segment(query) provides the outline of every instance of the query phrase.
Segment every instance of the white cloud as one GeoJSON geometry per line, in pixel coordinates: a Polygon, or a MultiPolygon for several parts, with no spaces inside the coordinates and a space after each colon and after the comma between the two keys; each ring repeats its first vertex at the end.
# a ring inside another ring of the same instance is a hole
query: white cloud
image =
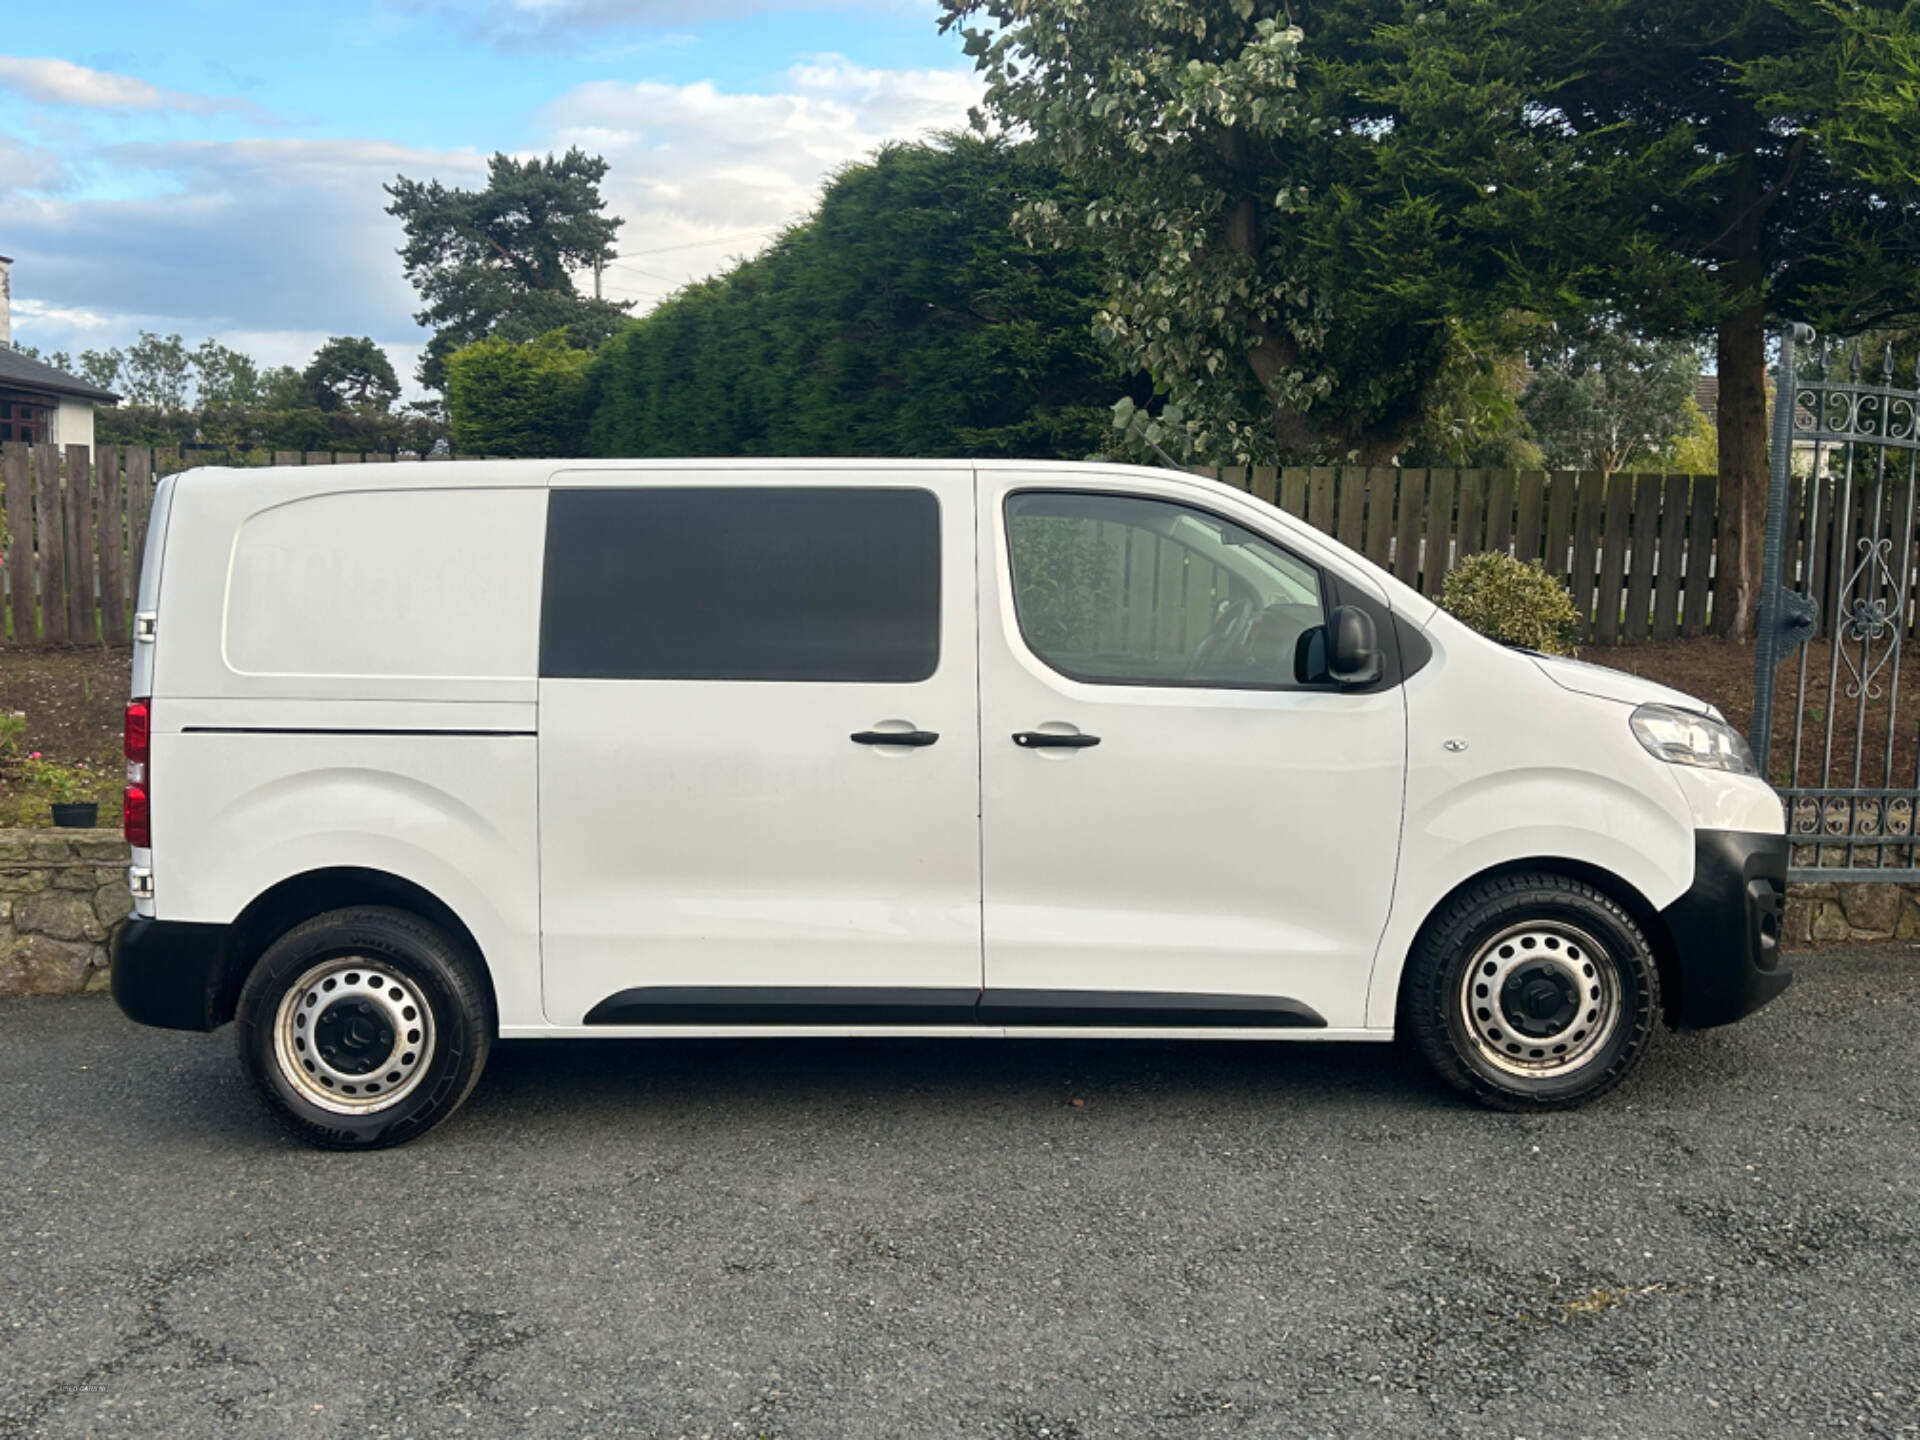
{"type": "Polygon", "coordinates": [[[417,303],[394,252],[402,237],[380,186],[399,172],[470,185],[485,169],[477,153],[423,151],[382,142],[276,139],[221,142],[131,144],[106,147],[97,154],[100,166],[158,192],[135,198],[44,198],[20,208],[1,192],[19,339],[44,349],[126,344],[142,329],[181,333],[190,344],[211,335],[233,346],[241,335],[261,339],[263,363],[300,363],[330,334],[370,335],[394,353],[397,366],[423,339],[410,317],[417,303]],[[81,312],[101,319],[97,327],[79,324],[81,312]]]}
{"type": "Polygon", "coordinates": [[[164,89],[134,77],[85,67],[56,57],[0,56],[0,86],[38,104],[88,109],[199,114],[234,113],[265,123],[272,118],[254,102],[237,98],[204,96],[164,89]]]}
{"type": "MultiPolygon", "coordinates": [[[[16,257],[13,284],[21,340],[45,349],[124,344],[143,328],[248,347],[265,363],[301,363],[328,334],[372,335],[408,376],[423,336],[410,317],[418,305],[394,252],[403,239],[381,187],[398,173],[467,187],[484,180],[484,157],[477,152],[423,150],[380,141],[275,138],[92,146],[84,153],[88,189],[36,185],[48,165],[0,140],[0,248],[16,257]]],[[[626,219],[619,243],[624,258],[605,274],[607,298],[636,300],[640,311],[688,281],[755,250],[811,209],[827,176],[882,144],[961,124],[979,86],[971,71],[866,69],[829,55],[794,66],[777,90],[741,93],[701,83],[588,84],[561,95],[537,117],[537,151],[578,143],[610,160],[609,208],[626,219]]]]}
{"type": "Polygon", "coordinates": [[[11,192],[50,191],[64,185],[68,179],[67,168],[53,151],[42,147],[31,147],[5,136],[0,136],[0,198],[10,198],[11,192]]]}
{"type": "Polygon", "coordinates": [[[611,208],[626,219],[618,247],[628,257],[607,274],[610,298],[639,299],[642,308],[683,282],[711,273],[735,256],[757,250],[782,227],[806,215],[830,174],[887,142],[913,139],[932,129],[959,127],[980,92],[978,78],[969,70],[885,70],[862,68],[838,56],[822,56],[791,67],[786,89],[771,93],[728,93],[704,81],[688,85],[592,83],[575,88],[548,106],[543,116],[557,148],[576,143],[606,157],[612,166],[606,185],[611,208]]]}
{"type": "Polygon", "coordinates": [[[30,299],[17,299],[12,302],[11,310],[14,323],[30,329],[61,329],[69,333],[81,333],[99,329],[109,323],[107,317],[85,308],[53,305],[30,299]]]}

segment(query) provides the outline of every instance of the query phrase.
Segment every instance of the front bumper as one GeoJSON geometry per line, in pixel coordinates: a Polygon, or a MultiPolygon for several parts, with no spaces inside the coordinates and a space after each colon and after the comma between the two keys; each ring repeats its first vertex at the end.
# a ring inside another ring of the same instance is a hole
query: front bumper
{"type": "Polygon", "coordinates": [[[159,920],[135,914],[129,918],[114,945],[111,964],[111,994],[124,1015],[138,1023],[162,1028],[209,1031],[225,1021],[221,1003],[227,948],[228,926],[159,920]]]}
{"type": "Polygon", "coordinates": [[[1673,942],[1679,977],[1679,997],[1669,997],[1669,1015],[1678,1029],[1698,1029],[1731,1023],[1764,1006],[1788,987],[1793,973],[1784,967],[1780,948],[1788,856],[1787,838],[1781,834],[1725,830],[1697,830],[1695,873],[1692,888],[1661,912],[1673,942]]]}

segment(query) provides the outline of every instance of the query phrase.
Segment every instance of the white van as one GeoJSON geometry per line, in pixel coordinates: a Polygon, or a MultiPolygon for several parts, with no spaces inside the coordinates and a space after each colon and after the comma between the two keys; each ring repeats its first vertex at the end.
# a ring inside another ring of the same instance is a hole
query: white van
{"type": "Polygon", "coordinates": [[[1178,473],[1099,465],[879,461],[511,462],[192,471],[164,482],[154,502],[136,623],[126,808],[135,910],[113,957],[113,994],[137,1022],[206,1031],[236,1019],[243,1065],[279,1114],[321,1146],[391,1145],[424,1132],[464,1102],[497,1038],[706,1036],[1149,1037],[1378,1041],[1409,1034],[1446,1081],[1494,1106],[1536,1110],[1586,1099],[1621,1081],[1662,1026],[1715,1026],[1753,1011],[1788,985],[1777,944],[1787,862],[1782,809],[1739,737],[1708,704],[1620,673],[1490,644],[1358,555],[1256,498],[1178,473]]]}

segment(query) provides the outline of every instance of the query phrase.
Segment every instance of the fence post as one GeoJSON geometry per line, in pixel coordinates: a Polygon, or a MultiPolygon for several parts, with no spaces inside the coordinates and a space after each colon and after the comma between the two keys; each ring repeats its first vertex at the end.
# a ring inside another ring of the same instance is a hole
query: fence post
{"type": "Polygon", "coordinates": [[[129,642],[128,620],[124,581],[126,548],[131,542],[125,527],[124,493],[120,473],[121,446],[101,446],[95,460],[99,476],[98,511],[100,582],[100,611],[102,638],[108,646],[123,646],[129,642]]]}
{"type": "Polygon", "coordinates": [[[1513,535],[1516,472],[1503,469],[1488,472],[1487,489],[1487,530],[1485,544],[1487,550],[1503,554],[1510,554],[1513,535]]]}
{"type": "Polygon", "coordinates": [[[1411,589],[1419,587],[1420,565],[1421,527],[1426,505],[1425,489],[1428,476],[1426,469],[1403,469],[1397,472],[1397,511],[1393,561],[1393,574],[1411,589]]]}
{"type": "Polygon", "coordinates": [[[90,447],[71,443],[65,447],[67,536],[69,542],[67,571],[69,614],[69,639],[73,644],[90,643],[97,639],[96,623],[92,520],[92,487],[93,467],[90,447]]]}
{"type": "Polygon", "coordinates": [[[140,447],[127,452],[126,498],[129,557],[129,596],[132,607],[137,610],[143,565],[147,523],[153,487],[153,459],[151,449],[140,447]]]}
{"type": "Polygon", "coordinates": [[[53,444],[43,442],[34,447],[37,473],[35,530],[37,544],[43,643],[50,645],[65,644],[67,637],[67,613],[65,555],[66,551],[58,452],[53,444]]]}
{"type": "Polygon", "coordinates": [[[1453,563],[1454,505],[1458,472],[1452,469],[1433,469],[1428,472],[1429,480],[1425,526],[1426,540],[1422,561],[1422,579],[1421,592],[1426,598],[1439,601],[1446,577],[1453,563]]]}
{"type": "Polygon", "coordinates": [[[1384,569],[1390,562],[1395,514],[1396,472],[1391,467],[1377,466],[1367,470],[1366,557],[1384,569]]]}
{"type": "Polygon", "coordinates": [[[1761,777],[1768,777],[1775,699],[1776,659],[1786,503],[1791,467],[1792,427],[1797,385],[1797,345],[1814,338],[1810,327],[1790,324],[1781,331],[1779,371],[1776,380],[1760,603],[1755,635],[1755,692],[1750,741],[1761,777]]]}
{"type": "Polygon", "coordinates": [[[31,645],[37,636],[33,574],[31,451],[24,442],[10,441],[0,444],[0,468],[4,473],[5,514],[9,535],[7,555],[13,618],[12,640],[15,645],[31,645]]]}

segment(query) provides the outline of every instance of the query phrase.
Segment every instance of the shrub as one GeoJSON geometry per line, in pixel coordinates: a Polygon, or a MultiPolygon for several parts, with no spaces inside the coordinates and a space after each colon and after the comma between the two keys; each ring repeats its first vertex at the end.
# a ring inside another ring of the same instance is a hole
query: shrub
{"type": "Polygon", "coordinates": [[[447,390],[453,444],[461,453],[513,457],[555,457],[577,452],[589,352],[571,348],[565,330],[557,330],[520,345],[495,335],[456,350],[447,363],[447,390]]]}
{"type": "Polygon", "coordinates": [[[1466,555],[1445,579],[1441,605],[1458,620],[1494,641],[1552,654],[1573,655],[1578,632],[1578,614],[1564,584],[1544,570],[1538,561],[1523,562],[1498,551],[1466,555]]]}

